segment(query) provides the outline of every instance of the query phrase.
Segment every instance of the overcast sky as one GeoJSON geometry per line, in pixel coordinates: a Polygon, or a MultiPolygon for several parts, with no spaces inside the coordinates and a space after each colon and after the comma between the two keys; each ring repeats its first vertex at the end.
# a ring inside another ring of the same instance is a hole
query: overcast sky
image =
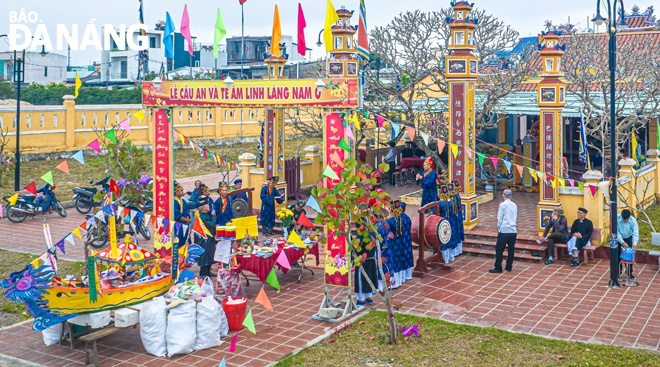
{"type": "MultiPolygon", "coordinates": [[[[9,20],[9,11],[36,11],[41,22],[47,25],[51,38],[55,39],[55,28],[57,23],[67,25],[78,24],[82,30],[93,18],[97,24],[137,24],[139,0],[90,1],[86,0],[37,0],[11,1],[3,0],[4,6],[0,13],[0,19],[9,20]]],[[[565,23],[569,19],[580,28],[587,28],[587,19],[595,14],[596,0],[575,0],[550,3],[537,0],[474,0],[476,8],[483,8],[512,25],[523,36],[536,35],[542,30],[544,21],[550,19],[555,24],[565,23]]],[[[241,36],[241,10],[238,0],[144,0],[145,23],[152,29],[157,21],[165,18],[165,12],[169,11],[179,32],[184,3],[188,5],[192,35],[203,43],[212,43],[216,9],[220,8],[229,36],[241,36]]],[[[283,34],[295,36],[297,27],[297,3],[302,3],[307,23],[306,36],[308,47],[313,48],[312,58],[320,57],[322,51],[315,46],[319,31],[323,28],[326,6],[326,0],[248,0],[245,4],[245,35],[270,35],[272,25],[274,4],[278,4],[283,34]]],[[[450,0],[366,0],[368,28],[386,25],[398,14],[407,10],[433,11],[450,4],[450,0]]],[[[72,65],[84,65],[101,60],[100,50],[72,51],[72,65]]],[[[357,24],[359,0],[331,0],[337,9],[344,5],[349,9],[356,10],[352,24],[357,24]]],[[[0,21],[0,34],[9,32],[8,21],[0,21]]],[[[0,51],[8,50],[7,44],[0,41],[0,51]]],[[[652,1],[640,4],[640,8],[645,9],[652,1]]],[[[164,55],[150,55],[154,59],[162,59],[164,55]]],[[[66,54],[65,50],[56,51],[57,53],[66,54]]]]}

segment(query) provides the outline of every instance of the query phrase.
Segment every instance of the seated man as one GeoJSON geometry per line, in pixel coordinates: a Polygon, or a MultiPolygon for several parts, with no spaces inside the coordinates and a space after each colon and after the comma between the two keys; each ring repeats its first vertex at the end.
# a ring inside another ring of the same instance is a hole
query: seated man
{"type": "Polygon", "coordinates": [[[567,241],[568,248],[568,252],[572,255],[573,259],[571,266],[578,266],[580,263],[578,256],[579,251],[583,248],[590,245],[590,239],[593,233],[593,224],[588,218],[586,220],[587,210],[583,208],[579,208],[577,213],[578,217],[573,223],[571,227],[571,238],[567,241]]]}
{"type": "MultiPolygon", "coordinates": [[[[621,253],[623,248],[630,246],[635,250],[639,240],[639,229],[637,221],[631,214],[632,214],[630,210],[624,209],[618,217],[618,222],[617,227],[618,231],[617,236],[620,274],[622,273],[621,253]]],[[[631,264],[626,265],[627,274],[631,281],[635,281],[636,280],[633,274],[633,265],[631,264]]]]}
{"type": "Polygon", "coordinates": [[[414,156],[414,151],[412,147],[411,141],[407,141],[405,142],[405,146],[402,150],[401,157],[404,158],[410,158],[414,156]]]}
{"type": "Polygon", "coordinates": [[[548,242],[548,249],[549,257],[545,264],[548,265],[553,263],[554,245],[556,243],[565,243],[568,241],[569,237],[566,218],[563,214],[563,209],[557,207],[553,212],[551,218],[547,217],[544,218],[547,222],[543,236],[543,238],[537,241],[537,243],[548,242]],[[552,234],[547,235],[552,228],[552,234]]]}

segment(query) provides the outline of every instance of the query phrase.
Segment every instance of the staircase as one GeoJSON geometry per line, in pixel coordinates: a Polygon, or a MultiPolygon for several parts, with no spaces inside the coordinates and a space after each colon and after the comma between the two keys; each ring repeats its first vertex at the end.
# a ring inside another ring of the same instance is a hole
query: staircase
{"type": "MultiPolygon", "coordinates": [[[[465,233],[465,239],[463,242],[463,254],[468,255],[482,257],[495,257],[496,251],[495,252],[497,235],[491,231],[479,230],[472,230],[465,233]]],[[[514,260],[525,261],[540,262],[544,261],[547,256],[547,243],[540,244],[536,243],[536,237],[518,234],[515,247],[514,260]]],[[[503,257],[508,257],[505,249],[503,257]]]]}

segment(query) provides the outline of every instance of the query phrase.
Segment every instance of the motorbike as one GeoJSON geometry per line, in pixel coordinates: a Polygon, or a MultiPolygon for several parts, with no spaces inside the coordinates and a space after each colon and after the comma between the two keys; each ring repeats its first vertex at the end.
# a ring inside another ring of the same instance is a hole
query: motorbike
{"type": "MultiPolygon", "coordinates": [[[[133,225],[140,234],[147,240],[151,239],[151,233],[147,225],[148,223],[144,220],[144,216],[136,215],[133,219],[133,225]]],[[[122,203],[122,206],[142,213],[153,210],[153,202],[151,198],[143,198],[143,202],[139,206],[131,205],[127,202],[122,203]]]]}
{"type": "MultiPolygon", "coordinates": [[[[76,210],[82,214],[88,214],[93,209],[102,205],[103,198],[97,201],[93,199],[99,191],[96,187],[77,187],[73,189],[74,194],[73,198],[76,210]]],[[[109,181],[112,176],[108,176],[103,179],[96,182],[90,180],[89,184],[96,186],[101,186],[100,192],[105,194],[109,189],[109,181]]]]}
{"type": "MultiPolygon", "coordinates": [[[[97,250],[106,247],[108,244],[108,233],[107,214],[105,221],[97,220],[95,226],[88,228],[86,241],[89,246],[97,250]]],[[[134,227],[146,241],[151,239],[151,232],[143,216],[136,215],[133,219],[132,228],[127,231],[123,231],[123,224],[129,224],[127,223],[117,223],[118,233],[118,238],[122,238],[124,234],[135,234],[132,230],[134,227]]],[[[129,201],[124,201],[119,205],[143,213],[147,211],[151,211],[153,207],[153,203],[150,197],[143,200],[143,203],[137,206],[133,205],[129,205],[129,201]]],[[[91,215],[86,215],[87,220],[91,218],[91,215]]]]}
{"type": "MultiPolygon", "coordinates": [[[[67,212],[57,198],[54,192],[55,185],[46,184],[38,189],[37,193],[43,195],[25,195],[19,196],[14,205],[8,204],[5,209],[5,215],[12,223],[22,223],[28,216],[33,217],[55,210],[61,217],[67,217],[67,212]]],[[[4,201],[9,202],[10,195],[2,197],[4,201]]]]}

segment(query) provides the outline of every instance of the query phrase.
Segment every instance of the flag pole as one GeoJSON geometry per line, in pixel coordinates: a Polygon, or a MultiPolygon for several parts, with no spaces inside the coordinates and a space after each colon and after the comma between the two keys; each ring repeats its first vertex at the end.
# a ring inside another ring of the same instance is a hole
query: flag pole
{"type": "Polygon", "coordinates": [[[244,5],[242,2],[241,7],[241,17],[242,23],[241,44],[241,74],[240,78],[242,79],[244,74],[244,54],[245,50],[244,41],[244,5]]]}

